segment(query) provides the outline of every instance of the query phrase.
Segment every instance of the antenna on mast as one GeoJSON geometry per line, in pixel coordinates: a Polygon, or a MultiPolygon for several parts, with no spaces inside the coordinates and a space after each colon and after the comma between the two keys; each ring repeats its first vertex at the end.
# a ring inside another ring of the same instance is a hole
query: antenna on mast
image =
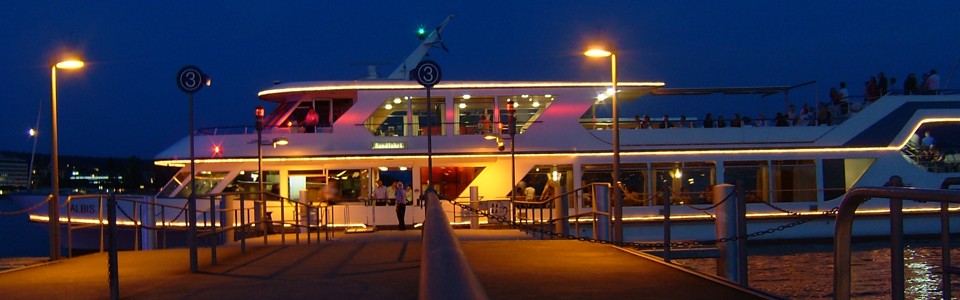
{"type": "Polygon", "coordinates": [[[429,50],[435,46],[439,46],[446,51],[449,52],[447,48],[443,43],[441,33],[452,19],[455,15],[450,15],[428,35],[422,37],[426,31],[422,27],[418,29],[418,37],[422,39],[423,41],[386,79],[399,80],[410,80],[410,71],[427,55],[429,50]]]}

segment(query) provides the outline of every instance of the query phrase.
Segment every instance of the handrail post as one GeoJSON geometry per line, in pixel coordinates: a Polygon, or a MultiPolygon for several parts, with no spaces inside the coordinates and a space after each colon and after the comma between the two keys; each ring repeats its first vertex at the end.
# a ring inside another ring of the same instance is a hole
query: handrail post
{"type": "Polygon", "coordinates": [[[890,254],[891,286],[891,298],[897,300],[905,299],[904,284],[904,262],[903,219],[903,204],[901,199],[890,199],[890,223],[891,245],[890,254]]]}
{"type": "Polygon", "coordinates": [[[72,258],[72,249],[73,251],[72,242],[72,209],[68,209],[71,207],[71,201],[72,199],[69,195],[65,203],[67,209],[67,247],[67,257],[72,258]]]}
{"type": "MultiPolygon", "coordinates": [[[[117,206],[116,195],[111,193],[108,197],[107,204],[109,229],[108,240],[108,279],[110,291],[110,299],[119,299],[119,288],[118,253],[117,236],[118,232],[117,225],[117,206]]],[[[102,199],[102,196],[98,198],[102,199]]]]}
{"type": "Polygon", "coordinates": [[[281,245],[285,247],[285,203],[286,201],[281,196],[278,201],[280,202],[280,217],[279,230],[281,237],[281,245]]]}
{"type": "MultiPolygon", "coordinates": [[[[105,226],[103,212],[104,207],[105,209],[104,203],[104,199],[102,195],[97,198],[100,209],[98,212],[98,225],[100,229],[100,245],[99,252],[104,252],[104,242],[105,226]]],[[[69,211],[69,206],[68,209],[69,211]]]]}
{"type": "Polygon", "coordinates": [[[211,242],[211,259],[212,265],[217,265],[217,252],[218,236],[215,224],[216,224],[216,211],[215,196],[211,195],[209,198],[209,206],[210,222],[207,227],[209,231],[209,236],[207,240],[211,242]]]}
{"type": "MultiPolygon", "coordinates": [[[[941,230],[940,234],[941,240],[941,282],[940,286],[942,291],[942,298],[947,299],[952,297],[952,280],[953,268],[951,260],[951,255],[947,255],[951,252],[950,224],[949,215],[949,203],[945,202],[941,202],[940,209],[940,218],[941,230]]],[[[945,179],[941,184],[941,189],[949,189],[951,185],[956,185],[960,184],[960,177],[950,177],[945,179]]]]}
{"type": "Polygon", "coordinates": [[[670,253],[672,240],[671,233],[671,225],[670,221],[671,217],[671,189],[670,184],[666,181],[664,181],[663,186],[663,195],[664,199],[663,208],[663,213],[664,219],[663,226],[663,233],[664,239],[663,258],[665,262],[670,262],[670,253]]]}
{"type": "Polygon", "coordinates": [[[238,224],[239,224],[240,228],[240,236],[241,254],[246,254],[246,241],[247,233],[246,235],[247,225],[246,223],[247,221],[245,205],[245,194],[241,193],[239,196],[240,207],[239,212],[239,216],[240,220],[238,224]]]}

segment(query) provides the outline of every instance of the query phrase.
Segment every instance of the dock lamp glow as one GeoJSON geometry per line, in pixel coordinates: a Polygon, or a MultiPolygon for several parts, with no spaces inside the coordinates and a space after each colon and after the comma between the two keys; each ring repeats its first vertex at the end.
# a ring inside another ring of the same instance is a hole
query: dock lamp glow
{"type": "Polygon", "coordinates": [[[599,48],[593,48],[584,52],[584,55],[590,57],[610,57],[611,65],[611,78],[612,90],[611,97],[612,101],[613,137],[613,169],[612,173],[613,179],[613,206],[614,210],[613,239],[616,242],[623,242],[623,229],[622,225],[623,209],[620,185],[620,153],[619,149],[620,143],[620,137],[618,109],[617,94],[617,75],[616,54],[608,50],[599,48]]]}
{"type": "Polygon", "coordinates": [[[48,207],[50,234],[50,256],[51,260],[59,260],[61,257],[60,249],[61,241],[60,222],[59,213],[60,208],[59,197],[59,170],[58,145],[57,84],[57,69],[77,69],[82,68],[85,64],[82,60],[71,59],[59,62],[51,66],[52,123],[51,130],[52,141],[51,158],[51,181],[52,197],[48,203],[48,207]]]}

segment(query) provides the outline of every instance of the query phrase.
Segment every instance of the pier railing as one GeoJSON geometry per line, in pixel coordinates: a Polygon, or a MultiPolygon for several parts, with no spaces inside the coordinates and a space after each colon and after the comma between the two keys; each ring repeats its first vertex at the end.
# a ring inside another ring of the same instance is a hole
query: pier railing
{"type": "MultiPolygon", "coordinates": [[[[851,239],[853,222],[857,208],[872,197],[886,198],[890,200],[891,238],[891,294],[893,299],[904,299],[903,217],[902,208],[902,200],[931,201],[941,203],[941,237],[945,238],[942,255],[944,259],[941,267],[943,271],[943,285],[950,286],[950,273],[956,273],[960,270],[950,265],[949,258],[949,225],[947,207],[949,203],[960,204],[960,190],[907,188],[899,187],[864,187],[851,189],[843,198],[836,219],[834,242],[834,299],[850,299],[852,281],[851,276],[851,239]]],[[[944,182],[943,186],[947,188],[951,185],[960,184],[960,180],[951,179],[944,182]]],[[[951,298],[950,287],[943,289],[943,296],[946,300],[951,298]]]]}
{"type": "MultiPolygon", "coordinates": [[[[306,232],[307,243],[312,243],[311,232],[316,232],[316,238],[319,242],[321,232],[325,233],[327,241],[331,236],[330,226],[333,218],[329,206],[304,203],[274,194],[263,192],[233,192],[198,195],[197,202],[209,201],[209,209],[197,211],[198,228],[202,231],[196,236],[211,248],[212,259],[216,263],[216,246],[227,242],[240,241],[241,252],[245,254],[246,238],[262,235],[264,244],[268,244],[267,235],[275,232],[286,233],[290,227],[294,230],[296,243],[300,244],[301,232],[306,232]],[[280,217],[277,221],[268,217],[267,207],[279,210],[280,217]],[[288,220],[286,214],[289,210],[294,216],[288,220]]],[[[81,229],[98,228],[99,252],[105,251],[106,229],[109,223],[105,214],[108,208],[108,197],[115,196],[117,209],[116,223],[121,227],[133,229],[132,249],[169,248],[168,237],[172,232],[180,232],[186,238],[188,214],[185,199],[174,199],[182,202],[161,203],[153,196],[88,194],[68,196],[65,202],[67,235],[67,255],[72,257],[74,250],[74,232],[81,229]]],[[[286,236],[281,234],[281,243],[286,244],[286,236]]]]}

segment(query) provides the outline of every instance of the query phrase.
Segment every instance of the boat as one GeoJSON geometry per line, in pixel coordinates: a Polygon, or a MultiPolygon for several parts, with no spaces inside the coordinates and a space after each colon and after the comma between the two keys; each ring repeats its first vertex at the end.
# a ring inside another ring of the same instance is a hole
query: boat
{"type": "MultiPolygon", "coordinates": [[[[610,82],[538,81],[442,81],[431,87],[429,100],[425,87],[410,78],[412,68],[443,41],[439,37],[449,19],[429,34],[415,51],[388,78],[345,81],[315,81],[280,83],[264,89],[256,95],[267,107],[259,130],[252,112],[250,125],[198,129],[195,138],[195,178],[191,176],[191,157],[189,136],[177,141],[155,156],[155,165],[182,168],[151,201],[182,208],[195,182],[198,195],[246,192],[268,192],[297,203],[322,205],[334,216],[330,224],[345,228],[386,228],[398,225],[393,208],[373,196],[378,183],[410,185],[409,198],[418,199],[431,187],[441,198],[466,203],[477,198],[485,213],[511,211],[517,200],[536,201],[546,197],[568,206],[570,215],[597,210],[591,186],[612,184],[614,132],[618,133],[625,241],[657,241],[663,238],[665,190],[669,190],[673,240],[703,240],[715,239],[714,188],[722,184],[737,184],[745,197],[749,232],[773,231],[750,239],[826,238],[833,235],[832,211],[851,188],[883,185],[896,175],[911,187],[938,188],[945,179],[959,175],[960,154],[942,152],[931,157],[915,138],[928,131],[946,134],[960,125],[960,96],[954,94],[926,95],[887,95],[875,101],[849,99],[846,104],[822,106],[835,117],[827,124],[809,118],[787,127],[739,119],[740,126],[718,128],[706,118],[682,117],[683,106],[671,116],[648,122],[639,118],[640,113],[626,112],[616,119],[602,114],[614,92],[622,103],[689,95],[782,95],[790,105],[789,92],[802,85],[723,88],[671,88],[658,81],[623,81],[613,92],[610,82]],[[541,196],[548,189],[558,197],[541,196]]],[[[939,231],[939,203],[906,202],[906,234],[933,234],[939,231]]],[[[856,236],[883,236],[889,233],[887,200],[876,199],[861,207],[856,236]]],[[[575,235],[591,236],[594,217],[565,219],[577,227],[575,235]]],[[[473,215],[457,205],[445,203],[455,222],[469,223],[473,215]]],[[[409,224],[423,222],[422,210],[415,200],[404,221],[409,224]]],[[[266,208],[289,223],[297,213],[278,204],[266,208]]],[[[506,214],[509,222],[523,223],[542,215],[506,214]]],[[[493,224],[499,219],[484,215],[479,222],[493,224]]]]}

